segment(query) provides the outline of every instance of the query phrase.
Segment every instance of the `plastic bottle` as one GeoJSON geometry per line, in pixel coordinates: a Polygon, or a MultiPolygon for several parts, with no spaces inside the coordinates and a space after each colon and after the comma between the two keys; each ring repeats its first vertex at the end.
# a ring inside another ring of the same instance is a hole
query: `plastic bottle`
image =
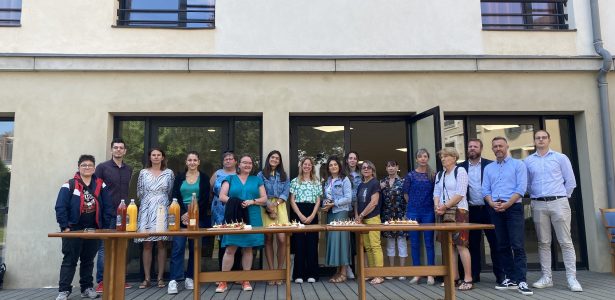
{"type": "Polygon", "coordinates": [[[173,198],[172,204],[171,204],[169,208],[168,219],[168,230],[171,231],[178,231],[180,228],[180,207],[178,203],[176,198],[173,198]]]}
{"type": "Polygon", "coordinates": [[[189,217],[189,221],[188,230],[198,230],[199,226],[199,210],[198,203],[196,195],[196,193],[192,193],[192,200],[189,206],[188,213],[189,217]]]}
{"type": "Polygon", "coordinates": [[[119,205],[117,209],[116,227],[116,231],[126,231],[127,207],[124,199],[121,199],[121,203],[119,205]]]}
{"type": "Polygon", "coordinates": [[[126,222],[126,231],[130,231],[132,232],[137,231],[137,225],[138,209],[135,203],[135,199],[131,199],[131,203],[129,205],[127,209],[126,222]]]}
{"type": "Polygon", "coordinates": [[[160,204],[157,209],[156,222],[156,232],[162,232],[166,230],[166,221],[167,223],[166,215],[166,211],[165,207],[161,204],[160,204]]]}

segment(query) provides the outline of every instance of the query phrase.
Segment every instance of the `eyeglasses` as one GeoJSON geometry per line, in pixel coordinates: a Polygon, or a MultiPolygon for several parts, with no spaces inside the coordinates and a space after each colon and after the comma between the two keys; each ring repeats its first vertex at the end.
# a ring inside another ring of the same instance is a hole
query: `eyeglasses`
{"type": "Polygon", "coordinates": [[[372,169],[370,166],[366,165],[367,166],[362,166],[361,169],[367,170],[368,169],[372,169]]]}
{"type": "Polygon", "coordinates": [[[81,164],[80,167],[83,168],[87,169],[92,168],[94,168],[94,164],[81,164]]]}
{"type": "Polygon", "coordinates": [[[548,136],[537,136],[536,135],[535,140],[547,140],[548,138],[548,136]]]}

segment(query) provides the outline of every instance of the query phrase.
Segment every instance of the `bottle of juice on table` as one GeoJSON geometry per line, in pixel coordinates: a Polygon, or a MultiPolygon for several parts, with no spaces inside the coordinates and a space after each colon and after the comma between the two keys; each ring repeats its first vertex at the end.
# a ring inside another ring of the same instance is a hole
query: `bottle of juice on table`
{"type": "Polygon", "coordinates": [[[199,210],[198,203],[196,195],[196,193],[192,193],[192,200],[190,205],[189,206],[188,211],[189,221],[188,230],[198,230],[199,226],[199,210]]]}
{"type": "Polygon", "coordinates": [[[116,231],[126,231],[126,227],[127,207],[124,199],[121,199],[121,202],[117,210],[116,227],[116,231]]]}
{"type": "Polygon", "coordinates": [[[180,228],[180,207],[178,203],[176,198],[173,198],[172,204],[170,205],[168,215],[168,230],[171,231],[178,231],[180,228]]]}
{"type": "Polygon", "coordinates": [[[133,198],[127,209],[126,222],[126,231],[133,231],[131,232],[137,231],[137,221],[138,209],[133,198]]]}

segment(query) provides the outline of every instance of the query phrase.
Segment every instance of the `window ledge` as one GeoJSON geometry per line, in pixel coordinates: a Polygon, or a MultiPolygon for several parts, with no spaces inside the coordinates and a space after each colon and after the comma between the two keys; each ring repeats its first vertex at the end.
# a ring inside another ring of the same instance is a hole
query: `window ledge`
{"type": "Polygon", "coordinates": [[[21,27],[21,24],[0,24],[0,27],[21,27]]]}
{"type": "Polygon", "coordinates": [[[575,32],[578,30],[576,29],[484,29],[483,27],[482,31],[504,31],[523,32],[575,32]]]}
{"type": "Polygon", "coordinates": [[[119,28],[140,29],[155,29],[176,30],[210,30],[215,29],[215,25],[214,27],[202,28],[197,28],[191,27],[193,28],[187,27],[168,27],[148,26],[137,26],[117,25],[113,25],[110,27],[115,28],[119,28]]]}

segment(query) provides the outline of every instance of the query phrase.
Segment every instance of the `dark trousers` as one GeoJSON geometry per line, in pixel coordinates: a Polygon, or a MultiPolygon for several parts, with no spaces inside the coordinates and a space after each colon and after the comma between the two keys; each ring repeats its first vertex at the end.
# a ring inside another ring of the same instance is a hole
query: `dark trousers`
{"type": "Polygon", "coordinates": [[[64,256],[62,262],[60,270],[59,288],[59,292],[67,291],[72,292],[72,283],[76,270],[77,262],[80,261],[80,282],[81,292],[93,287],[93,277],[94,259],[99,248],[100,242],[99,240],[72,238],[62,238],[62,252],[64,256]]]}
{"type": "Polygon", "coordinates": [[[517,283],[522,282],[526,282],[527,264],[527,259],[524,244],[525,240],[524,233],[524,222],[525,224],[524,212],[522,203],[516,203],[503,212],[499,213],[492,209],[489,211],[492,221],[495,226],[499,257],[501,265],[507,278],[517,283]]]}
{"type": "MultiPolygon", "coordinates": [[[[500,262],[501,257],[498,253],[498,248],[495,230],[471,230],[469,233],[469,249],[471,257],[472,278],[474,282],[479,282],[482,263],[482,250],[481,243],[483,239],[482,234],[484,232],[491,250],[491,257],[493,268],[493,272],[496,278],[496,282],[501,283],[505,278],[504,271],[500,262]]],[[[479,224],[492,224],[491,218],[489,210],[494,210],[488,205],[469,206],[469,222],[479,224]]],[[[459,262],[460,275],[464,273],[460,259],[459,262]]]]}
{"type": "Polygon", "coordinates": [[[170,264],[170,279],[175,281],[185,278],[194,278],[194,247],[194,239],[188,239],[184,236],[173,236],[170,264]],[[187,239],[189,246],[189,256],[187,268],[186,272],[184,272],[184,262],[185,250],[187,239]]]}
{"type": "MultiPolygon", "coordinates": [[[[318,273],[319,269],[318,260],[318,232],[314,232],[310,233],[296,233],[291,236],[291,240],[292,246],[295,252],[294,261],[293,274],[292,276],[293,280],[300,278],[304,280],[311,278],[318,279],[318,273]]],[[[304,216],[308,216],[312,213],[315,204],[305,203],[297,203],[298,208],[304,216]]],[[[312,224],[318,224],[318,213],[311,223],[312,224]]],[[[295,219],[299,220],[296,214],[292,213],[291,216],[291,220],[295,219]]]]}

